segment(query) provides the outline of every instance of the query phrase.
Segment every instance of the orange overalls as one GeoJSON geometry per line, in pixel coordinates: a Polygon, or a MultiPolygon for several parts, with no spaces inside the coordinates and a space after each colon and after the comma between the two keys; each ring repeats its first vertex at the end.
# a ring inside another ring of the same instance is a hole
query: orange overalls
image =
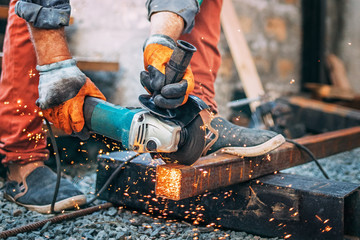
{"type": "MultiPolygon", "coordinates": [[[[15,162],[20,164],[24,164],[33,161],[42,161],[47,160],[49,152],[46,148],[46,137],[42,129],[43,124],[43,120],[39,114],[39,110],[35,103],[38,96],[38,86],[39,76],[36,70],[36,58],[34,50],[27,27],[26,21],[14,14],[14,7],[17,0],[11,0],[10,4],[8,22],[5,36],[3,54],[2,73],[0,83],[0,154],[4,156],[1,162],[5,165],[10,162],[15,162]]],[[[196,17],[195,22],[195,26],[190,34],[185,34],[181,38],[193,44],[198,50],[194,55],[191,62],[191,67],[195,77],[195,90],[191,93],[201,98],[215,111],[218,109],[214,100],[214,83],[221,59],[217,46],[220,35],[220,15],[222,0],[205,0],[201,6],[201,11],[196,17]]]]}

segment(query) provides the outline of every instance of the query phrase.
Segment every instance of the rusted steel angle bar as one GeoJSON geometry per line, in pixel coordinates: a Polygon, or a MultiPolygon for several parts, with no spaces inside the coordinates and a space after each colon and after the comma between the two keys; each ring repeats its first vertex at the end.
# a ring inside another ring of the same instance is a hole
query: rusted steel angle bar
{"type": "MultiPolygon", "coordinates": [[[[152,159],[148,153],[138,157],[126,166],[122,172],[110,183],[106,191],[101,194],[100,198],[116,204],[149,212],[159,218],[175,217],[189,221],[195,225],[200,224],[208,224],[209,232],[213,226],[217,227],[221,226],[235,230],[247,232],[265,236],[295,239],[344,239],[344,234],[354,236],[360,236],[360,195],[359,184],[340,182],[324,179],[319,179],[302,176],[278,173],[265,176],[249,181],[221,188],[202,194],[178,201],[174,201],[167,198],[156,196],[154,191],[155,185],[156,167],[165,163],[158,159],[152,159]]],[[[97,174],[96,188],[100,189],[114,171],[135,152],[122,152],[114,152],[107,155],[99,156],[99,162],[97,174]]]]}
{"type": "MultiPolygon", "coordinates": [[[[186,166],[175,164],[169,164],[157,166],[156,185],[156,194],[174,200],[178,200],[187,198],[201,194],[211,190],[250,180],[254,178],[273,173],[277,171],[306,163],[311,160],[308,156],[304,154],[296,147],[290,143],[286,143],[269,154],[259,157],[247,158],[226,154],[213,154],[200,159],[191,166],[186,166]]],[[[360,147],[360,127],[355,127],[296,139],[297,142],[309,148],[317,158],[321,158],[345,151],[360,147]]]]}

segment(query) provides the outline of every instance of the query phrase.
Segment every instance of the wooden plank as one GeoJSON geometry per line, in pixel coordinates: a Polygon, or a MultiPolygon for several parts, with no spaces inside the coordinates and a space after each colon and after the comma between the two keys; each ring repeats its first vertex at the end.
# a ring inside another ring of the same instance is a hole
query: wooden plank
{"type": "Polygon", "coordinates": [[[356,98],[357,94],[353,91],[350,89],[345,89],[338,87],[333,86],[324,84],[312,83],[308,83],[304,85],[306,86],[305,87],[310,90],[319,98],[337,99],[344,100],[353,100],[356,98]]]}
{"type": "MultiPolygon", "coordinates": [[[[222,28],[230,49],[233,58],[235,63],[236,68],[241,80],[245,93],[248,98],[255,98],[264,95],[264,90],[259,76],[248,45],[244,36],[236,13],[233,5],[232,0],[224,0],[222,8],[221,19],[222,28]]],[[[259,102],[254,102],[250,104],[250,106],[252,111],[255,111],[256,107],[259,106],[259,102]]]]}
{"type": "Polygon", "coordinates": [[[109,61],[105,61],[93,60],[89,58],[85,58],[75,57],[76,61],[77,59],[77,64],[80,69],[84,71],[104,71],[115,72],[119,71],[119,63],[117,62],[109,61]]]}
{"type": "Polygon", "coordinates": [[[360,110],[355,109],[334,104],[327,103],[320,101],[306,98],[298,96],[294,96],[296,97],[291,97],[286,100],[288,100],[290,104],[296,105],[302,108],[307,108],[312,109],[323,112],[325,113],[338,115],[344,117],[350,117],[355,120],[360,120],[360,110]]]}
{"type": "Polygon", "coordinates": [[[352,88],[350,83],[348,79],[345,67],[343,63],[337,56],[333,54],[329,54],[326,58],[326,62],[329,69],[329,73],[330,79],[333,85],[338,88],[346,90],[351,90],[352,88]]]}
{"type": "MultiPolygon", "coordinates": [[[[89,58],[79,57],[74,57],[77,61],[77,65],[81,70],[86,71],[108,71],[115,72],[119,71],[120,67],[118,62],[110,61],[104,61],[94,60],[89,58]]],[[[4,53],[0,52],[0,60],[2,63],[3,54],[4,53]]],[[[1,64],[0,67],[1,69],[1,64]]]]}
{"type": "Polygon", "coordinates": [[[8,16],[9,7],[7,6],[0,6],[0,19],[6,20],[8,16]]]}
{"type": "Polygon", "coordinates": [[[315,134],[338,130],[358,126],[360,126],[360,110],[355,109],[342,106],[337,104],[333,104],[327,103],[321,101],[295,96],[297,97],[292,97],[281,99],[281,103],[286,101],[291,109],[291,117],[286,120],[287,121],[286,125],[289,130],[291,127],[300,124],[307,130],[305,131],[315,134]]]}
{"type": "MultiPolygon", "coordinates": [[[[198,195],[217,188],[231,185],[237,183],[243,182],[284,169],[306,163],[310,161],[309,157],[300,152],[297,147],[289,143],[286,143],[277,149],[266,155],[252,158],[246,158],[223,153],[207,156],[200,159],[191,166],[186,166],[175,164],[162,165],[157,167],[156,188],[156,194],[174,200],[178,200],[187,198],[198,195]]],[[[295,140],[299,143],[309,148],[318,159],[341,152],[350,150],[360,146],[360,126],[351,128],[302,138],[295,140]]]]}

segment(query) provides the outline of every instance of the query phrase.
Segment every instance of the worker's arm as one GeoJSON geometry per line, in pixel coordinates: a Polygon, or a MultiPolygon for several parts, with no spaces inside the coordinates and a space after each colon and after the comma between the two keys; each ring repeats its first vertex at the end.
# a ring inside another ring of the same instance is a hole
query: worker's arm
{"type": "Polygon", "coordinates": [[[64,30],[64,26],[68,24],[68,20],[70,16],[70,8],[69,1],[61,0],[39,0],[27,1],[19,0],[16,5],[15,12],[28,22],[29,30],[36,54],[37,62],[36,68],[39,72],[39,97],[36,103],[43,111],[44,116],[57,127],[64,130],[68,134],[81,132],[84,127],[83,106],[85,96],[91,96],[106,99],[92,82],[80,71],[76,65],[76,61],[71,56],[65,36],[64,30]]]}
{"type": "Polygon", "coordinates": [[[196,0],[185,0],[181,1],[175,0],[148,0],[146,4],[148,8],[148,13],[151,24],[150,36],[144,44],[144,66],[146,70],[141,73],[141,82],[145,89],[151,94],[155,91],[160,92],[154,99],[155,104],[160,107],[171,109],[183,105],[187,101],[189,93],[194,89],[194,77],[189,66],[184,75],[183,80],[178,83],[165,85],[165,67],[170,58],[174,48],[176,47],[176,41],[182,33],[190,32],[194,25],[196,15],[199,11],[200,3],[196,0]]]}

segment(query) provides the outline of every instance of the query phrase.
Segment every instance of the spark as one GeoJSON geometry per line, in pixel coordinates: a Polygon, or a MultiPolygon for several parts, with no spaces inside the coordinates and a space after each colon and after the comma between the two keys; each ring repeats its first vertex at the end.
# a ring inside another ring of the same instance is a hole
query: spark
{"type": "Polygon", "coordinates": [[[291,234],[287,234],[284,238],[285,239],[287,239],[291,237],[292,235],[291,234]]]}
{"type": "Polygon", "coordinates": [[[324,230],[327,232],[329,232],[332,228],[333,227],[327,226],[326,226],[324,230]]]}
{"type": "Polygon", "coordinates": [[[314,216],[320,221],[324,221],[317,215],[314,216]]]}
{"type": "Polygon", "coordinates": [[[350,42],[347,44],[350,46],[353,44],[350,42]]]}
{"type": "Polygon", "coordinates": [[[29,72],[29,77],[32,78],[36,76],[36,73],[32,71],[34,70],[32,68],[29,72]]]}
{"type": "Polygon", "coordinates": [[[294,84],[295,83],[295,79],[291,79],[290,84],[294,84]]]}

